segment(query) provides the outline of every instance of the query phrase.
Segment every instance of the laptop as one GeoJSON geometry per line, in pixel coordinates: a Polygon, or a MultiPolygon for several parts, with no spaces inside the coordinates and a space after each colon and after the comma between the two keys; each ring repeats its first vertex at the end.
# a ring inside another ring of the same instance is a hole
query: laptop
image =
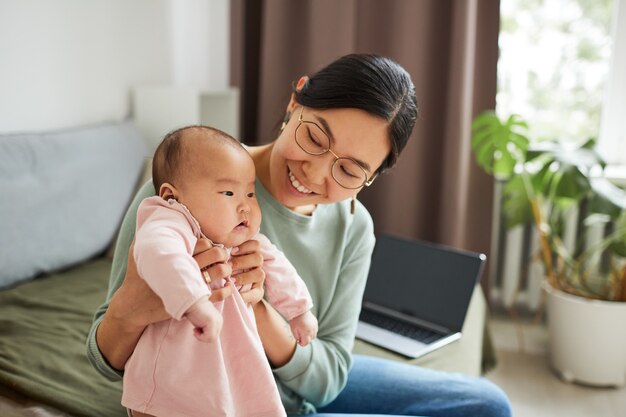
{"type": "Polygon", "coordinates": [[[357,337],[363,340],[408,357],[417,358],[459,339],[471,297],[482,273],[486,258],[484,254],[465,251],[437,244],[383,235],[377,238],[357,329],[357,337]]]}

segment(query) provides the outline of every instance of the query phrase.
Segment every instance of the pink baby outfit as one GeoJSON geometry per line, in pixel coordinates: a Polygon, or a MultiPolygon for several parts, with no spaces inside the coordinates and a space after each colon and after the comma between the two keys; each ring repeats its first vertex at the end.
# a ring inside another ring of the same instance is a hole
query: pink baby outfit
{"type": "MultiPolygon", "coordinates": [[[[266,416],[270,417],[285,416],[285,412],[268,362],[259,337],[251,307],[245,303],[237,290],[224,301],[214,304],[223,316],[224,324],[217,342],[209,343],[200,342],[193,336],[193,326],[183,316],[187,309],[202,297],[209,296],[210,292],[192,255],[200,232],[199,224],[184,206],[173,200],[165,201],[158,197],[149,197],[142,202],[137,212],[137,226],[134,254],[138,272],[161,298],[172,319],[147,326],[131,357],[125,365],[122,404],[127,408],[151,415],[173,417],[219,416],[238,417],[266,416]]],[[[254,238],[260,241],[264,262],[266,298],[281,314],[290,319],[307,311],[312,307],[312,301],[304,283],[282,253],[264,236],[259,234],[254,238]]],[[[233,283],[223,280],[210,282],[213,290],[233,283]]]]}

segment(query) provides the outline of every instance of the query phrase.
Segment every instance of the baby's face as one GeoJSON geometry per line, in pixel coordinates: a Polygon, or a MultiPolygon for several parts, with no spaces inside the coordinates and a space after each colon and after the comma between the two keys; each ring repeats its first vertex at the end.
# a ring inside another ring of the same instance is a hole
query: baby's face
{"type": "Polygon", "coordinates": [[[215,243],[220,243],[228,247],[238,246],[251,238],[259,232],[261,220],[261,212],[255,195],[255,168],[251,156],[244,150],[238,150],[228,146],[222,146],[217,149],[213,148],[210,152],[201,152],[194,155],[195,160],[193,172],[189,171],[184,175],[184,179],[178,188],[180,192],[179,201],[185,205],[200,224],[203,233],[215,243]]]}

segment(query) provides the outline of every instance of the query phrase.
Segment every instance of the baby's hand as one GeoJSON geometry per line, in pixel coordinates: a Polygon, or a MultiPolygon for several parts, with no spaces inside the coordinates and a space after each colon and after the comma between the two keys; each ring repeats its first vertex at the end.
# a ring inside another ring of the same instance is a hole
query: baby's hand
{"type": "Polygon", "coordinates": [[[195,303],[185,314],[185,317],[191,322],[194,327],[194,335],[199,341],[207,343],[214,342],[218,337],[223,324],[223,319],[219,312],[208,298],[202,298],[195,303]]]}
{"type": "Polygon", "coordinates": [[[302,346],[306,346],[317,336],[318,326],[317,318],[309,311],[308,311],[303,314],[294,318],[290,321],[290,325],[292,333],[297,342],[302,346]]]}

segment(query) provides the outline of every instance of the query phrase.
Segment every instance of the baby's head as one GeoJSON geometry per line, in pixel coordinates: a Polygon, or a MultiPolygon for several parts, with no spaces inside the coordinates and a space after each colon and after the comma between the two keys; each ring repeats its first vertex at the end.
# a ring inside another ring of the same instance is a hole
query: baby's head
{"type": "Polygon", "coordinates": [[[215,243],[221,243],[228,247],[237,246],[253,237],[259,230],[261,219],[261,213],[255,196],[255,168],[252,158],[239,142],[220,130],[204,126],[190,126],[168,133],[155,152],[152,170],[154,186],[160,197],[166,200],[173,198],[186,206],[199,223],[204,234],[215,243]]]}

